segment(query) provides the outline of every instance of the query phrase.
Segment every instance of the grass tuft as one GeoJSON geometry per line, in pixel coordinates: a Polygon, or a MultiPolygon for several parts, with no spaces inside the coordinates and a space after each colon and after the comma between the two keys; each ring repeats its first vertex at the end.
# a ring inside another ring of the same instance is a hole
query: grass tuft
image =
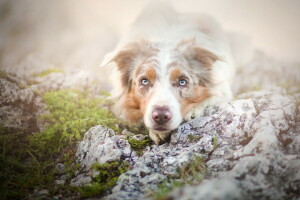
{"type": "Polygon", "coordinates": [[[170,177],[159,185],[157,190],[152,197],[156,200],[162,200],[167,199],[168,195],[175,189],[182,186],[187,184],[189,185],[193,185],[199,183],[205,178],[206,174],[206,167],[205,162],[202,158],[198,156],[194,156],[191,161],[188,162],[184,164],[179,168],[178,169],[178,173],[176,176],[170,177]]]}

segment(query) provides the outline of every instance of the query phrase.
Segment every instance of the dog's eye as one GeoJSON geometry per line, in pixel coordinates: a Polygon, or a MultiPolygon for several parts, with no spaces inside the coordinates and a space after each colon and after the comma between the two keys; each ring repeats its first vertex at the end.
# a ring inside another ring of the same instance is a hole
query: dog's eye
{"type": "Polygon", "coordinates": [[[186,86],[188,82],[184,79],[181,79],[178,81],[178,85],[182,87],[186,86]]]}
{"type": "Polygon", "coordinates": [[[144,85],[148,85],[149,81],[147,78],[143,78],[142,80],[141,78],[141,84],[144,85]]]}

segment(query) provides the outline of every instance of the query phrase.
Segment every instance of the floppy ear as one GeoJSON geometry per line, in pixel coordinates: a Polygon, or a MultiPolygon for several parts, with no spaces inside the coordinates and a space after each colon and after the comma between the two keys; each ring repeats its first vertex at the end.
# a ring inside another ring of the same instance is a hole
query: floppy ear
{"type": "Polygon", "coordinates": [[[143,61],[146,58],[153,55],[157,51],[154,47],[153,48],[149,42],[142,40],[142,41],[131,43],[127,45],[117,53],[113,53],[115,55],[110,57],[110,61],[108,63],[114,62],[116,65],[118,71],[120,72],[121,76],[121,82],[124,87],[130,89],[130,88],[132,81],[132,73],[137,65],[143,61]]]}
{"type": "Polygon", "coordinates": [[[201,65],[207,68],[210,68],[213,64],[215,62],[218,60],[222,60],[219,57],[210,51],[200,47],[196,44],[196,39],[194,38],[190,38],[192,39],[183,40],[176,46],[175,51],[179,52],[180,56],[181,55],[187,60],[194,63],[196,62],[201,63],[201,65]]]}
{"type": "Polygon", "coordinates": [[[121,75],[121,82],[124,87],[129,88],[131,83],[130,76],[131,73],[134,68],[136,58],[139,56],[139,49],[133,46],[130,47],[132,48],[129,48],[122,50],[114,57],[112,59],[110,62],[115,62],[119,71],[121,75]]]}
{"type": "Polygon", "coordinates": [[[211,52],[202,48],[196,47],[191,50],[192,58],[193,59],[201,63],[204,67],[209,68],[218,60],[221,60],[218,56],[211,52]]]}
{"type": "Polygon", "coordinates": [[[195,81],[197,79],[199,85],[206,87],[212,86],[214,83],[213,78],[213,74],[212,76],[213,71],[211,70],[213,65],[216,61],[221,60],[217,55],[210,51],[206,49],[200,47],[197,43],[195,38],[190,38],[192,39],[183,40],[176,46],[175,51],[178,56],[185,59],[188,63],[188,70],[191,70],[191,74],[195,77],[195,81]]]}

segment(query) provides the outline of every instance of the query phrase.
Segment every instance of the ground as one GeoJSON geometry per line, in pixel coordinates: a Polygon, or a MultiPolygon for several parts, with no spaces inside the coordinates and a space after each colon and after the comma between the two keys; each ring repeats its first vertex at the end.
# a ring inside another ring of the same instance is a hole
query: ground
{"type": "Polygon", "coordinates": [[[204,116],[182,124],[172,135],[168,143],[158,146],[152,143],[143,127],[131,127],[115,118],[108,110],[110,104],[109,95],[95,80],[83,75],[81,71],[69,74],[60,69],[50,69],[24,77],[9,72],[1,71],[1,111],[0,115],[1,119],[1,195],[1,199],[72,199],[85,198],[108,199],[207,199],[296,199],[300,197],[300,157],[299,74],[299,66],[282,64],[267,57],[258,51],[254,60],[246,67],[238,72],[235,84],[235,100],[206,108],[204,116]]]}
{"type": "Polygon", "coordinates": [[[13,3],[2,1],[0,7],[3,11],[0,16],[0,150],[0,199],[141,199],[300,199],[300,64],[291,64],[280,62],[257,50],[251,62],[239,69],[233,84],[234,100],[206,108],[203,117],[182,123],[178,129],[173,132],[169,142],[159,146],[153,144],[144,127],[133,127],[117,119],[109,111],[110,103],[106,75],[98,66],[104,53],[110,51],[117,40],[111,27],[81,23],[70,15],[65,15],[49,3],[48,12],[39,9],[40,4],[13,3]],[[37,12],[27,12],[32,9],[37,12]]]}

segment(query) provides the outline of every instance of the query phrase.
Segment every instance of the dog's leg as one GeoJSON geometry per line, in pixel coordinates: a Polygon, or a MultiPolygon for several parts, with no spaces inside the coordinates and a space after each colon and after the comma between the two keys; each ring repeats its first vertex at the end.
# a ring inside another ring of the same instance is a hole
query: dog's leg
{"type": "Polygon", "coordinates": [[[184,117],[185,120],[187,121],[191,120],[195,118],[202,117],[207,106],[215,105],[215,104],[223,102],[219,97],[211,97],[209,98],[200,104],[190,110],[184,117]]]}

